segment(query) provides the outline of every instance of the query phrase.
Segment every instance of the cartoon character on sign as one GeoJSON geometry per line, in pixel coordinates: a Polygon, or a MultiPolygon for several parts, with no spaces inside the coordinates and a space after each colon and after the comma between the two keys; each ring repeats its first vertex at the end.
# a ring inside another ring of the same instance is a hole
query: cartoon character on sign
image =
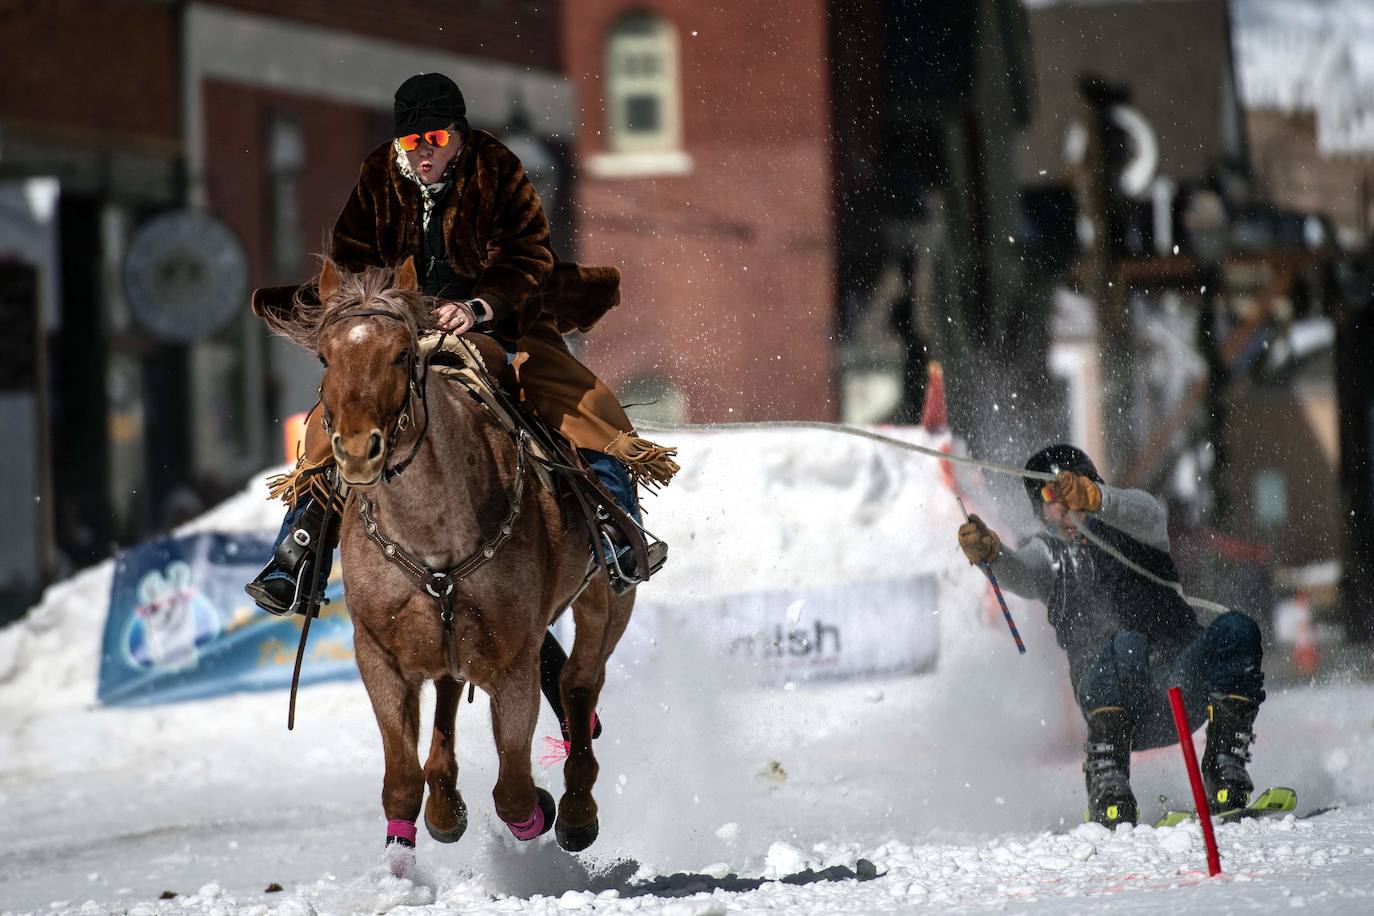
{"type": "Polygon", "coordinates": [[[184,561],[174,561],[162,571],[152,570],[140,579],[137,588],[139,599],[126,631],[125,646],[131,664],[147,669],[175,669],[195,666],[198,659],[198,649],[221,633],[221,621],[215,608],[191,583],[191,569],[184,561]]]}

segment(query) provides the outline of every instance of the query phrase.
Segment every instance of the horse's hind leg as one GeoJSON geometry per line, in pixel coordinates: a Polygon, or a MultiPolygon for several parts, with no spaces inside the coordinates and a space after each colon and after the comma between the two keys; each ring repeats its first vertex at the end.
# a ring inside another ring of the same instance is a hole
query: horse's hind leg
{"type": "MultiPolygon", "coordinates": [[[[374,711],[382,738],[385,763],[382,797],[384,812],[388,820],[387,844],[413,849],[416,835],[415,822],[420,812],[425,780],[418,760],[419,700],[420,678],[406,676],[401,672],[394,657],[361,625],[355,623],[355,652],[357,664],[374,711]]],[[[403,868],[406,855],[393,859],[393,871],[403,868]]]]}
{"type": "Polygon", "coordinates": [[[456,717],[462,694],[463,685],[449,676],[435,681],[436,696],[434,726],[429,755],[424,767],[425,780],[428,785],[429,792],[424,811],[425,826],[432,837],[440,842],[451,843],[460,839],[467,827],[468,820],[466,806],[457,788],[458,769],[455,753],[455,729],[456,717]]]}
{"type": "Polygon", "coordinates": [[[538,714],[540,695],[538,684],[538,648],[533,639],[520,653],[491,690],[490,704],[493,730],[499,758],[499,775],[493,794],[497,813],[519,840],[530,840],[546,832],[551,827],[555,812],[553,798],[548,792],[535,786],[531,770],[531,747],[538,714]]]}
{"type": "Polygon", "coordinates": [[[561,689],[568,722],[570,740],[569,755],[564,767],[565,792],[559,804],[556,835],[561,847],[574,852],[587,848],[596,838],[599,830],[596,801],[591,793],[600,770],[591,747],[596,707],[605,679],[606,662],[628,625],[635,595],[616,596],[607,587],[592,587],[574,602],[575,639],[568,663],[563,670],[561,689]]]}

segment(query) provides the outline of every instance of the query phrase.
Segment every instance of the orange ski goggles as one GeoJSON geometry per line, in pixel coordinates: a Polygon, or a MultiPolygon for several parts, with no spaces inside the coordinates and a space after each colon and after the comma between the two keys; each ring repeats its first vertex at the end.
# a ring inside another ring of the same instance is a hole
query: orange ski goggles
{"type": "Polygon", "coordinates": [[[420,144],[422,139],[426,143],[437,148],[443,148],[448,145],[453,135],[451,131],[443,129],[424,132],[423,134],[416,133],[396,138],[402,150],[409,152],[415,150],[420,144]]]}

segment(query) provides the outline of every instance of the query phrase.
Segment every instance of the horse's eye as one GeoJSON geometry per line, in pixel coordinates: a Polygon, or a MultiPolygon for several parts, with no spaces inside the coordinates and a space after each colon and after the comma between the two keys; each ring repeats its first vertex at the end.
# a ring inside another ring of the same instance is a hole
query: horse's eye
{"type": "Polygon", "coordinates": [[[402,350],[393,361],[393,364],[398,366],[404,364],[409,358],[410,354],[408,350],[402,350]]]}
{"type": "Polygon", "coordinates": [[[328,369],[328,363],[322,353],[317,354],[319,361],[324,368],[328,369]]]}

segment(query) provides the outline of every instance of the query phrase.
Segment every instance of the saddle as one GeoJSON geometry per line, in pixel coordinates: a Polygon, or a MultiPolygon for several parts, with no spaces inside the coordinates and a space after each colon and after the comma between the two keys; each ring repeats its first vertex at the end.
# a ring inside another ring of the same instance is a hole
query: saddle
{"type": "MultiPolygon", "coordinates": [[[[432,332],[420,337],[419,355],[429,372],[464,389],[516,442],[522,441],[538,481],[558,497],[567,531],[576,520],[586,525],[593,545],[600,545],[602,529],[613,528],[634,553],[638,570],[650,569],[646,534],[604,488],[577,449],[554,427],[540,419],[521,398],[514,373],[499,342],[484,334],[454,335],[432,332]]],[[[592,550],[599,565],[607,565],[602,549],[592,550]]]]}

